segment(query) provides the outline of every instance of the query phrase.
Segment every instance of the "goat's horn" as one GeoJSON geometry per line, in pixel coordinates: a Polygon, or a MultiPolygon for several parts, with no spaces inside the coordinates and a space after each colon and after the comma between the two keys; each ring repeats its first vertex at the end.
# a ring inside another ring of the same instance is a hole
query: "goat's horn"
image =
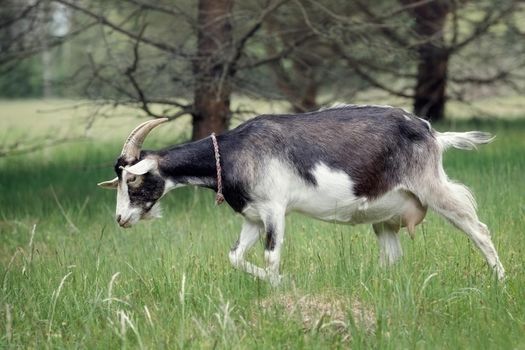
{"type": "Polygon", "coordinates": [[[146,137],[150,132],[154,128],[160,124],[168,121],[168,118],[160,118],[148,121],[141,124],[134,129],[130,134],[124,144],[121,154],[121,156],[124,156],[129,159],[139,159],[142,145],[146,137]]]}

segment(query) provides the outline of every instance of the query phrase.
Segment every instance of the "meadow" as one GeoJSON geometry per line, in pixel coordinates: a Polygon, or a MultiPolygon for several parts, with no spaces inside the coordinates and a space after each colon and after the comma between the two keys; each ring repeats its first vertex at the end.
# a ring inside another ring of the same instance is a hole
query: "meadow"
{"type": "MultiPolygon", "coordinates": [[[[119,228],[114,219],[115,192],[97,188],[96,183],[113,177],[112,165],[129,130],[138,122],[134,119],[116,128],[117,122],[98,126],[97,132],[106,136],[57,146],[21,156],[0,158],[0,348],[176,349],[193,348],[250,349],[314,348],[447,349],[525,349],[525,179],[525,119],[509,120],[462,121],[434,126],[439,130],[485,130],[497,135],[496,141],[473,152],[449,150],[444,161],[448,175],[468,185],[477,197],[480,219],[488,225],[508,276],[504,285],[495,280],[481,255],[463,234],[432,212],[418,228],[415,241],[402,231],[403,260],[390,269],[379,268],[377,242],[369,226],[349,226],[320,222],[298,215],[289,215],[281,268],[286,280],[278,289],[231,268],[227,254],[238,234],[242,219],[225,205],[214,206],[214,192],[189,187],[175,190],[163,199],[164,217],[159,220],[143,222],[128,230],[119,228]]],[[[187,134],[187,124],[183,121],[152,133],[144,146],[155,148],[181,141],[187,134]]],[[[23,120],[24,111],[0,116],[11,134],[23,135],[31,126],[40,125],[36,116],[23,120]]],[[[262,242],[248,258],[262,265],[262,242]]]]}

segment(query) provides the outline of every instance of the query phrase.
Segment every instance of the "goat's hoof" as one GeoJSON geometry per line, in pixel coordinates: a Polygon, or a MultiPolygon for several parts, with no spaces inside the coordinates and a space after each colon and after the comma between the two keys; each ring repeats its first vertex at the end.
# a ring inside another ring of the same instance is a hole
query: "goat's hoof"
{"type": "Polygon", "coordinates": [[[507,279],[505,273],[503,272],[498,271],[496,274],[497,279],[499,283],[503,283],[503,284],[505,283],[507,279]]]}

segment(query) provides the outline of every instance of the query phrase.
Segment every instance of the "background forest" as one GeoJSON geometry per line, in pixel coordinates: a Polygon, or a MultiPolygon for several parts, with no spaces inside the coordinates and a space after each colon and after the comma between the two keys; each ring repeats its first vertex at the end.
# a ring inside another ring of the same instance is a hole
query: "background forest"
{"type": "Polygon", "coordinates": [[[270,0],[264,1],[202,0],[198,1],[172,0],[155,1],[133,0],[114,1],[48,0],[2,0],[0,16],[0,95],[7,97],[59,97],[94,100],[99,104],[132,106],[153,117],[167,116],[172,119],[191,114],[194,139],[227,129],[235,115],[253,116],[256,111],[248,106],[231,106],[236,96],[265,101],[284,101],[286,110],[305,112],[336,102],[370,101],[379,105],[384,99],[412,107],[415,113],[431,120],[442,120],[446,115],[446,104],[453,101],[469,107],[470,116],[490,115],[491,111],[477,111],[471,103],[488,98],[520,96],[524,90],[525,42],[524,5],[515,0],[491,1],[422,0],[382,1],[324,1],[270,0]]]}

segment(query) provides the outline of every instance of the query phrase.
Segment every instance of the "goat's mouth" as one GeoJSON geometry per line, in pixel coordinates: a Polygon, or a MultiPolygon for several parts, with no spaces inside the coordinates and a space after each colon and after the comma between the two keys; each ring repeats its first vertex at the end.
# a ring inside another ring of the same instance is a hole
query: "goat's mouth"
{"type": "Polygon", "coordinates": [[[120,216],[122,215],[117,215],[116,220],[119,226],[123,228],[129,228],[137,223],[142,220],[148,220],[162,217],[161,216],[161,210],[160,205],[157,203],[152,206],[152,207],[145,211],[139,212],[141,211],[137,210],[131,213],[126,217],[120,216]]]}
{"type": "Polygon", "coordinates": [[[120,227],[125,228],[129,228],[133,225],[138,221],[133,215],[126,217],[122,217],[121,215],[117,215],[117,222],[120,227]]]}
{"type": "Polygon", "coordinates": [[[125,228],[130,228],[132,225],[131,220],[129,219],[125,221],[121,221],[118,223],[120,227],[125,228]]]}

